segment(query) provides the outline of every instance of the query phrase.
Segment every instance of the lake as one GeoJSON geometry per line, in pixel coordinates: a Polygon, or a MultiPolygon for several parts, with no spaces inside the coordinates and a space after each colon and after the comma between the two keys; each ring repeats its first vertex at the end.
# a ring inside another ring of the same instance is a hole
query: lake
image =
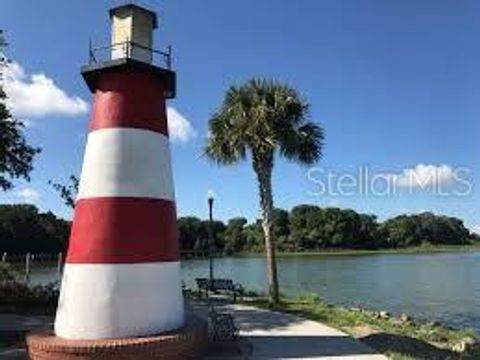
{"type": "MultiPolygon", "coordinates": [[[[356,306],[360,305],[376,310],[386,310],[393,313],[407,313],[416,317],[435,320],[457,328],[473,328],[480,334],[480,252],[455,252],[449,253],[407,254],[343,255],[305,255],[279,257],[278,263],[281,292],[288,294],[307,292],[316,293],[325,300],[335,303],[356,306]]],[[[214,260],[215,277],[227,277],[243,284],[245,288],[258,291],[264,290],[266,282],[265,260],[261,257],[227,257],[214,260]]],[[[183,278],[188,287],[194,287],[194,277],[208,277],[208,259],[182,261],[183,278]]],[[[43,282],[54,280],[58,277],[54,268],[36,269],[32,273],[32,281],[43,282]]]]}

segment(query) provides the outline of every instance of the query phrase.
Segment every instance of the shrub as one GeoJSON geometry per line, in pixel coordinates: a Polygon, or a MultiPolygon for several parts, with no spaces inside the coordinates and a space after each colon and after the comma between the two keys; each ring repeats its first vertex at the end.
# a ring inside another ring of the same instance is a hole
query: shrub
{"type": "Polygon", "coordinates": [[[57,283],[50,283],[46,285],[40,285],[32,286],[25,282],[18,279],[16,274],[8,264],[0,264],[0,306],[3,306],[17,308],[40,308],[44,310],[50,311],[54,309],[58,299],[59,292],[57,283]]]}

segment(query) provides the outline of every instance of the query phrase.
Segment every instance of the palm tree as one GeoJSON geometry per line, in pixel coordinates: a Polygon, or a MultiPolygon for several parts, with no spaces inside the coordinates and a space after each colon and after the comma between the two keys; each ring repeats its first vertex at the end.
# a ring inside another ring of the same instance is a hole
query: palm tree
{"type": "Polygon", "coordinates": [[[307,120],[309,112],[309,105],[295,89],[273,80],[253,78],[241,86],[230,87],[220,108],[209,120],[209,134],[205,150],[207,157],[220,165],[233,165],[248,157],[252,159],[253,170],[257,175],[266,254],[270,302],[278,303],[279,296],[274,242],[272,229],[273,219],[272,173],[275,155],[278,154],[286,159],[295,161],[301,164],[312,164],[320,159],[322,155],[324,132],[320,126],[307,120]]]}

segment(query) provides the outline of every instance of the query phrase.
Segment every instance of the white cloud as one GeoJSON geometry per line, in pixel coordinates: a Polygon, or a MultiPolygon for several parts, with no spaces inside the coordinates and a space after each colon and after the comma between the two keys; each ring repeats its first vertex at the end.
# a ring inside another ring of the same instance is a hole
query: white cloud
{"type": "Polygon", "coordinates": [[[471,232],[476,234],[480,235],[480,225],[475,225],[470,228],[471,232]]]}
{"type": "MultiPolygon", "coordinates": [[[[87,103],[79,97],[69,95],[63,90],[59,88],[52,79],[42,73],[27,74],[20,64],[12,62],[4,72],[3,85],[8,97],[8,104],[15,116],[22,118],[22,122],[28,127],[32,126],[31,118],[45,117],[51,115],[74,116],[86,113],[89,107],[87,103]]],[[[167,107],[167,114],[171,140],[185,143],[196,136],[196,131],[188,120],[176,109],[172,107],[167,107]]]]}
{"type": "Polygon", "coordinates": [[[8,97],[7,103],[15,116],[28,118],[43,117],[51,115],[74,116],[86,113],[88,110],[88,105],[82,98],[75,96],[70,96],[57,86],[53,80],[42,73],[27,74],[20,64],[12,62],[7,68],[4,74],[3,86],[8,97]]]}
{"type": "Polygon", "coordinates": [[[457,178],[456,171],[451,166],[442,164],[438,166],[425,164],[418,164],[417,167],[404,169],[399,173],[393,173],[385,174],[385,176],[391,180],[394,185],[401,187],[408,187],[412,188],[417,187],[421,188],[431,186],[437,186],[441,184],[445,184],[451,182],[457,178]]]}
{"type": "Polygon", "coordinates": [[[168,127],[170,138],[174,141],[178,141],[184,143],[196,136],[196,131],[188,120],[180,113],[176,109],[172,107],[167,108],[168,127]]]}
{"type": "Polygon", "coordinates": [[[14,194],[16,197],[21,199],[21,202],[30,203],[34,203],[40,200],[40,196],[39,192],[32,188],[24,188],[20,190],[15,192],[14,194]]]}

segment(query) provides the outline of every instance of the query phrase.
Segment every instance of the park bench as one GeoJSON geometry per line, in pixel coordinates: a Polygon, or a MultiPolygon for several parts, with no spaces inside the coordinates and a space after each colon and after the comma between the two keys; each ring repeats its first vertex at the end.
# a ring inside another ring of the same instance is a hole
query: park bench
{"type": "Polygon", "coordinates": [[[196,281],[200,296],[201,296],[203,291],[208,297],[208,291],[217,292],[228,292],[232,294],[233,302],[236,302],[237,296],[243,296],[243,288],[240,284],[236,284],[230,279],[212,279],[212,280],[205,278],[196,278],[196,281]]]}
{"type": "Polygon", "coordinates": [[[238,329],[235,324],[233,315],[230,313],[217,311],[213,306],[209,306],[209,317],[212,328],[212,340],[216,342],[231,341],[235,340],[238,335],[238,329]]]}

